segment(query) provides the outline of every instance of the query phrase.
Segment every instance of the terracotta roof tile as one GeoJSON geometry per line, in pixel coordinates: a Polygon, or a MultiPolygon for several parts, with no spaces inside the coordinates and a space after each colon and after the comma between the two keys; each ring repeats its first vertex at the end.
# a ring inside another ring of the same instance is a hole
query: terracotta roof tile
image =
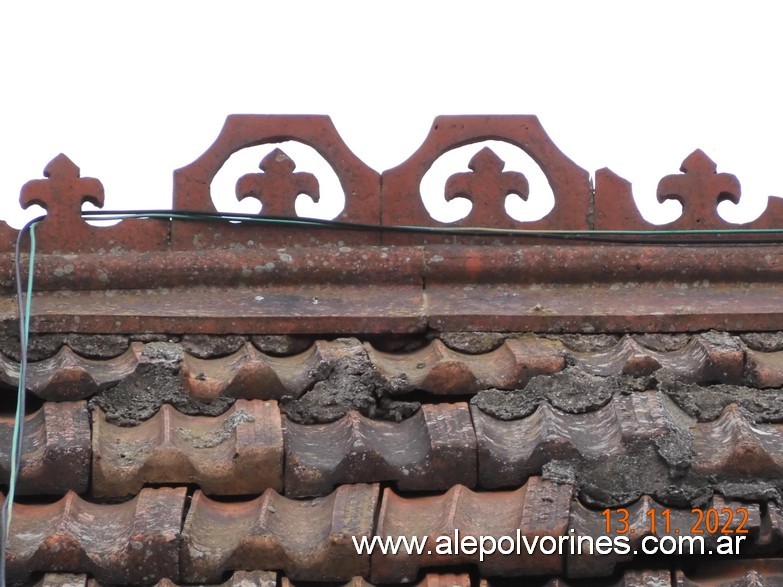
{"type": "Polygon", "coordinates": [[[283,478],[283,442],[280,414],[276,401],[257,401],[238,400],[227,412],[217,417],[187,416],[165,404],[153,418],[132,427],[117,426],[106,421],[104,412],[98,407],[93,412],[93,472],[92,493],[97,497],[119,497],[137,493],[146,484],[178,484],[197,483],[204,492],[215,495],[245,495],[259,493],[270,487],[282,492],[283,478]]]}
{"type": "Polygon", "coordinates": [[[250,399],[279,399],[283,396],[298,397],[317,380],[315,374],[321,365],[334,363],[341,357],[365,352],[357,340],[345,339],[332,342],[318,341],[306,351],[290,357],[274,357],[259,351],[249,342],[242,349],[227,357],[207,360],[185,355],[182,367],[183,381],[193,397],[208,401],[220,396],[250,399]]]}
{"type": "Polygon", "coordinates": [[[693,427],[693,446],[695,453],[692,468],[695,472],[710,475],[722,473],[740,477],[759,479],[780,479],[783,474],[783,424],[756,424],[735,404],[730,404],[723,411],[719,419],[712,422],[701,423],[693,427]]]}
{"type": "MultiPolygon", "coordinates": [[[[640,551],[641,541],[647,536],[672,536],[677,537],[702,536],[707,548],[715,550],[718,537],[729,534],[709,533],[705,528],[705,521],[698,523],[698,515],[689,508],[667,508],[649,497],[645,496],[632,504],[625,506],[628,513],[628,529],[623,534],[629,537],[631,549],[626,555],[613,552],[606,554],[584,552],[567,555],[566,573],[571,578],[610,576],[619,564],[634,559],[634,551],[640,551]],[[667,531],[662,511],[669,509],[670,523],[667,531]],[[655,512],[656,522],[653,532],[649,511],[655,512]]],[[[719,525],[722,530],[725,525],[727,532],[739,529],[747,530],[747,541],[741,546],[743,554],[759,538],[762,522],[761,508],[758,504],[724,500],[719,494],[715,494],[701,510],[705,512],[711,509],[719,512],[719,525]],[[725,509],[732,510],[730,523],[725,509]]],[[[619,530],[626,530],[625,523],[620,521],[624,514],[613,508],[610,514],[610,532],[607,532],[607,517],[602,510],[590,509],[575,501],[571,508],[570,527],[576,536],[619,536],[619,530]]]]}
{"type": "Polygon", "coordinates": [[[388,377],[407,376],[413,387],[438,395],[454,395],[474,393],[479,390],[490,388],[512,389],[524,386],[534,375],[549,374],[562,370],[565,366],[563,349],[557,342],[545,339],[508,339],[498,349],[485,353],[474,355],[454,351],[436,339],[423,349],[408,353],[395,354],[378,351],[367,345],[369,357],[375,366],[388,377]]]}
{"type": "Polygon", "coordinates": [[[649,391],[614,397],[608,405],[596,411],[580,414],[567,414],[543,402],[532,415],[518,420],[502,421],[486,414],[475,405],[471,405],[471,414],[475,428],[478,448],[479,479],[482,487],[493,488],[521,485],[532,475],[540,474],[544,465],[552,461],[579,458],[592,460],[624,452],[627,446],[636,441],[663,435],[669,430],[669,421],[659,392],[649,391]]]}
{"type": "Polygon", "coordinates": [[[165,577],[176,576],[179,572],[179,538],[185,499],[185,489],[162,488],[158,489],[143,489],[138,496],[128,502],[114,505],[99,505],[86,502],[71,492],[58,502],[47,505],[15,504],[8,543],[7,562],[7,577],[13,581],[25,580],[35,571],[87,572],[102,583],[137,584],[151,583],[165,577]]]}
{"type": "Polygon", "coordinates": [[[670,371],[679,379],[685,382],[712,382],[739,383],[742,379],[745,360],[745,356],[737,341],[727,336],[715,336],[708,337],[695,335],[680,349],[664,352],[646,347],[630,336],[625,336],[617,345],[603,352],[568,352],[577,364],[589,372],[598,375],[626,374],[635,376],[652,374],[657,369],[664,368],[670,371]]]}
{"type": "MultiPolygon", "coordinates": [[[[137,366],[142,345],[135,343],[124,353],[116,358],[101,360],[86,359],[73,352],[68,346],[64,346],[50,359],[29,363],[26,383],[27,389],[43,399],[53,401],[63,401],[84,399],[111,385],[115,384],[132,373],[137,366]]],[[[0,377],[9,385],[17,385],[19,373],[19,365],[0,354],[0,377]]]]}
{"type": "Polygon", "coordinates": [[[567,532],[569,506],[573,487],[531,478],[524,486],[514,491],[476,493],[458,485],[442,495],[410,498],[400,497],[389,489],[384,492],[376,533],[381,537],[416,536],[428,536],[426,549],[433,554],[410,554],[400,551],[395,554],[372,553],[371,578],[378,583],[411,581],[421,569],[448,565],[475,564],[482,574],[506,576],[557,573],[562,571],[564,562],[560,556],[505,556],[495,553],[479,561],[479,553],[437,554],[436,537],[440,535],[484,535],[497,537],[521,535],[533,539],[548,536],[559,537],[567,532]]]}
{"type": "Polygon", "coordinates": [[[749,349],[746,351],[747,363],[747,371],[749,380],[756,386],[762,388],[777,388],[783,386],[783,351],[769,352],[762,352],[757,350],[749,349]]]}
{"type": "Polygon", "coordinates": [[[326,497],[297,501],[285,498],[270,489],[257,499],[238,503],[222,503],[210,500],[200,490],[195,493],[184,525],[181,563],[182,577],[185,582],[217,582],[225,571],[252,568],[281,569],[293,580],[345,581],[355,576],[369,576],[369,555],[358,555],[350,537],[371,536],[379,491],[378,485],[343,485],[326,497]]]}
{"type": "Polygon", "coordinates": [[[369,419],[354,410],[334,423],[300,425],[283,418],[286,453],[286,496],[293,497],[327,494],[335,485],[346,483],[393,481],[400,490],[445,490],[456,484],[474,487],[476,483],[476,440],[467,403],[451,404],[426,404],[411,417],[401,422],[387,422],[369,419]]]}
{"type": "MultiPolygon", "coordinates": [[[[86,402],[65,402],[59,403],[47,402],[35,413],[25,418],[25,434],[22,444],[22,454],[20,474],[16,492],[21,495],[32,494],[61,495],[70,490],[81,492],[86,491],[89,482],[90,440],[90,428],[86,402]]],[[[2,417],[0,421],[0,482],[8,484],[9,476],[11,441],[14,424],[14,418],[2,417]]]]}

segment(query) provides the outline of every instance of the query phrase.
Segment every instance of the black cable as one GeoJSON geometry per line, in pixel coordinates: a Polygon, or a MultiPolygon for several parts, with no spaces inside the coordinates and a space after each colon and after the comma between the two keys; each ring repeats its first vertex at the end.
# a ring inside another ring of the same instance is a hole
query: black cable
{"type": "Polygon", "coordinates": [[[103,217],[132,218],[167,218],[171,220],[198,221],[233,221],[280,226],[305,226],[313,228],[347,230],[370,232],[388,232],[433,234],[442,236],[499,237],[585,241],[589,242],[662,245],[694,245],[711,246],[724,244],[739,245],[780,244],[783,240],[783,229],[726,229],[704,230],[674,230],[612,231],[570,230],[558,231],[469,227],[385,226],[311,218],[272,216],[260,216],[237,213],[217,213],[189,210],[176,211],[166,210],[100,210],[82,213],[84,219],[99,219],[103,217]],[[755,238],[751,240],[735,237],[743,235],[759,235],[773,234],[778,236],[767,238],[755,238]],[[688,235],[699,236],[701,238],[674,238],[688,235]],[[724,238],[705,238],[712,235],[724,235],[724,238]]]}

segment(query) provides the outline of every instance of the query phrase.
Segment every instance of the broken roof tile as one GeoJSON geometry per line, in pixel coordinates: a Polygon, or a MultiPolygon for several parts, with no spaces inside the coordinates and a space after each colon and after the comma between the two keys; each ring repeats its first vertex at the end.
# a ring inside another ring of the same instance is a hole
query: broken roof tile
{"type": "Polygon", "coordinates": [[[57,503],[42,505],[15,504],[7,551],[7,577],[13,581],[23,581],[36,571],[59,571],[75,573],[88,573],[100,582],[120,584],[148,584],[166,577],[178,576],[179,570],[179,539],[186,492],[185,488],[163,488],[159,489],[143,489],[137,497],[125,503],[110,505],[99,505],[84,501],[71,491],[57,503]]]}
{"type": "MultiPolygon", "coordinates": [[[[35,413],[26,417],[19,477],[16,492],[20,495],[40,494],[47,495],[61,495],[70,490],[77,492],[85,492],[89,482],[89,464],[91,456],[89,419],[86,402],[47,402],[35,413]]],[[[14,418],[3,416],[0,420],[0,483],[7,484],[9,479],[11,442],[14,425],[14,418]]]]}
{"type": "Polygon", "coordinates": [[[747,530],[747,539],[742,545],[742,553],[758,539],[762,523],[762,516],[759,504],[725,500],[721,495],[715,494],[699,511],[717,511],[719,532],[709,533],[705,520],[698,522],[698,513],[688,508],[667,508],[646,495],[623,508],[612,508],[609,512],[609,532],[607,532],[607,510],[589,509],[576,500],[572,503],[570,525],[577,537],[592,537],[594,541],[600,536],[607,536],[611,539],[621,535],[628,537],[630,548],[626,555],[613,550],[607,554],[595,550],[591,553],[587,542],[567,555],[566,566],[567,576],[573,578],[609,576],[614,572],[618,564],[632,560],[637,550],[641,557],[641,542],[646,536],[703,537],[706,548],[715,550],[718,538],[739,530],[747,530]],[[669,524],[667,529],[664,511],[669,511],[669,524]],[[655,520],[654,529],[651,521],[650,511],[654,512],[655,520]]]}
{"type": "Polygon", "coordinates": [[[561,371],[565,366],[563,349],[557,342],[545,339],[508,339],[498,348],[486,353],[473,355],[452,350],[438,339],[433,340],[429,345],[419,350],[408,353],[387,353],[376,350],[371,345],[366,345],[371,360],[379,370],[390,378],[405,375],[413,387],[438,395],[452,395],[466,394],[489,388],[511,389],[524,386],[533,376],[561,371]]]}
{"type": "Polygon", "coordinates": [[[239,397],[247,399],[279,399],[283,396],[298,397],[316,381],[320,372],[328,371],[328,367],[342,357],[365,352],[356,339],[339,339],[335,341],[317,341],[308,349],[294,356],[276,357],[261,352],[248,342],[243,348],[228,357],[213,359],[201,359],[185,354],[182,368],[183,381],[192,396],[203,401],[209,401],[219,397],[239,397]]]}
{"type": "Polygon", "coordinates": [[[328,494],[337,484],[365,482],[394,481],[399,490],[445,490],[456,484],[474,487],[476,483],[476,440],[467,403],[451,404],[425,404],[411,417],[400,422],[388,422],[370,419],[353,410],[338,421],[327,424],[297,424],[284,417],[284,430],[286,457],[286,495],[290,497],[328,494]]]}
{"type": "Polygon", "coordinates": [[[257,401],[238,400],[226,413],[215,417],[185,415],[165,404],[154,417],[133,427],[117,426],[106,421],[104,412],[98,407],[93,412],[93,472],[92,493],[97,497],[120,497],[137,493],[146,484],[197,484],[205,493],[213,495],[244,495],[260,493],[269,487],[282,492],[283,470],[283,442],[280,414],[276,401],[257,401]]]}
{"type": "Polygon", "coordinates": [[[548,536],[556,538],[567,533],[572,486],[559,484],[532,477],[524,486],[514,491],[476,493],[459,485],[440,495],[405,498],[398,495],[388,488],[384,491],[376,534],[381,537],[428,537],[423,554],[409,554],[401,549],[395,554],[382,554],[376,549],[372,556],[371,577],[374,582],[405,582],[413,580],[421,569],[452,565],[475,564],[483,575],[500,576],[537,575],[562,572],[564,559],[556,555],[504,556],[496,552],[480,561],[478,551],[470,554],[463,551],[455,553],[453,543],[451,552],[438,551],[437,536],[447,535],[453,538],[457,535],[490,536],[498,539],[502,536],[520,536],[536,541],[548,536]]]}
{"type": "Polygon", "coordinates": [[[355,576],[368,576],[370,560],[367,554],[357,554],[351,538],[371,537],[379,490],[378,485],[341,485],[329,496],[300,501],[290,500],[269,489],[260,497],[251,501],[226,503],[210,500],[200,490],[195,493],[183,529],[181,569],[184,582],[217,582],[225,571],[256,568],[282,570],[293,580],[332,581],[346,581],[355,576]]]}
{"type": "Polygon", "coordinates": [[[471,405],[471,414],[475,428],[478,447],[479,481],[482,486],[488,488],[510,487],[522,484],[531,476],[540,474],[544,465],[555,460],[584,459],[593,460],[625,452],[627,446],[633,442],[666,434],[670,426],[660,394],[654,390],[613,397],[610,403],[596,411],[579,414],[567,414],[543,402],[529,417],[508,421],[499,420],[485,413],[475,405],[471,405]]]}

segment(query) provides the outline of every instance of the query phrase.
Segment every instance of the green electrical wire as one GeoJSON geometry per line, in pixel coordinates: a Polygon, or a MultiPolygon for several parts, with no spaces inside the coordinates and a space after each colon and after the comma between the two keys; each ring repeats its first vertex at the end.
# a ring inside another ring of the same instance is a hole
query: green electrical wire
{"type": "Polygon", "coordinates": [[[35,252],[35,222],[30,227],[30,247],[27,288],[24,310],[24,317],[20,344],[24,351],[24,360],[20,361],[19,379],[17,391],[17,406],[15,423],[12,441],[12,456],[8,498],[8,514],[6,522],[6,535],[11,524],[13,503],[21,458],[22,444],[21,433],[23,425],[25,406],[26,373],[27,369],[26,351],[28,344],[32,293],[34,277],[33,273],[35,252]]]}
{"type": "Polygon", "coordinates": [[[9,487],[7,497],[0,511],[0,585],[6,586],[6,574],[5,561],[16,488],[21,461],[25,411],[27,362],[27,349],[29,336],[32,292],[33,291],[35,246],[35,226],[42,218],[36,218],[20,231],[16,246],[16,270],[17,292],[20,322],[20,362],[17,391],[17,403],[12,440],[9,487]],[[23,236],[28,228],[30,236],[30,250],[26,298],[22,297],[20,262],[21,241],[23,236]]]}

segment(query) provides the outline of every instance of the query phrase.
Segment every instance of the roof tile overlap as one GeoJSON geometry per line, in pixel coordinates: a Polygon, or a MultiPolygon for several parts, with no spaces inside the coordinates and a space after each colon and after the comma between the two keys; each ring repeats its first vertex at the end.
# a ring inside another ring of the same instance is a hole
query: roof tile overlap
{"type": "Polygon", "coordinates": [[[280,414],[276,401],[238,400],[227,412],[215,417],[183,415],[169,405],[164,405],[153,418],[132,427],[122,427],[107,422],[103,411],[97,407],[93,412],[93,459],[92,494],[98,498],[117,497],[138,493],[145,484],[183,484],[197,483],[205,493],[213,495],[247,495],[261,493],[269,487],[282,492],[283,478],[283,441],[280,414]]]}
{"type": "Polygon", "coordinates": [[[145,488],[133,499],[122,504],[102,505],[86,502],[71,491],[58,502],[46,505],[15,504],[7,552],[7,575],[10,581],[23,581],[36,571],[62,571],[75,573],[86,572],[101,582],[121,584],[148,584],[165,577],[177,576],[179,569],[179,540],[186,493],[185,488],[145,488]]]}
{"type": "Polygon", "coordinates": [[[482,574],[504,576],[554,574],[562,571],[563,559],[556,555],[546,556],[539,553],[529,556],[504,556],[497,552],[480,560],[478,552],[458,552],[455,546],[447,550],[437,540],[437,536],[448,536],[459,541],[459,535],[490,536],[497,540],[502,536],[522,537],[537,541],[545,536],[558,537],[567,534],[569,506],[573,489],[568,485],[560,485],[533,477],[522,487],[513,491],[476,493],[459,485],[440,495],[408,498],[399,496],[388,488],[384,491],[378,523],[377,534],[382,537],[428,537],[425,551],[421,554],[409,554],[401,550],[394,554],[372,553],[371,576],[374,581],[382,583],[411,581],[421,569],[452,565],[470,564],[477,566],[482,574]]]}
{"type": "Polygon", "coordinates": [[[300,501],[290,500],[269,489],[258,499],[236,503],[221,503],[209,499],[200,490],[195,493],[183,529],[181,570],[185,582],[216,582],[226,571],[256,568],[283,570],[291,579],[321,581],[345,581],[355,576],[367,577],[369,573],[369,554],[358,555],[351,539],[371,536],[379,492],[379,485],[342,485],[328,496],[300,501]]]}
{"type": "Polygon", "coordinates": [[[334,423],[301,425],[284,418],[284,431],[286,447],[286,494],[293,497],[324,495],[341,483],[363,483],[381,481],[394,481],[399,490],[445,490],[456,484],[475,487],[477,474],[475,435],[467,403],[451,404],[426,404],[411,417],[401,422],[387,422],[369,419],[354,410],[334,423]]]}
{"type": "MultiPolygon", "coordinates": [[[[90,445],[90,428],[86,402],[46,402],[39,410],[26,418],[25,436],[22,442],[22,458],[17,490],[18,494],[62,495],[69,491],[86,492],[90,481],[89,466],[91,452],[90,445]]],[[[0,422],[0,479],[4,484],[8,483],[10,472],[10,454],[13,423],[13,418],[1,417],[0,422]]]]}

